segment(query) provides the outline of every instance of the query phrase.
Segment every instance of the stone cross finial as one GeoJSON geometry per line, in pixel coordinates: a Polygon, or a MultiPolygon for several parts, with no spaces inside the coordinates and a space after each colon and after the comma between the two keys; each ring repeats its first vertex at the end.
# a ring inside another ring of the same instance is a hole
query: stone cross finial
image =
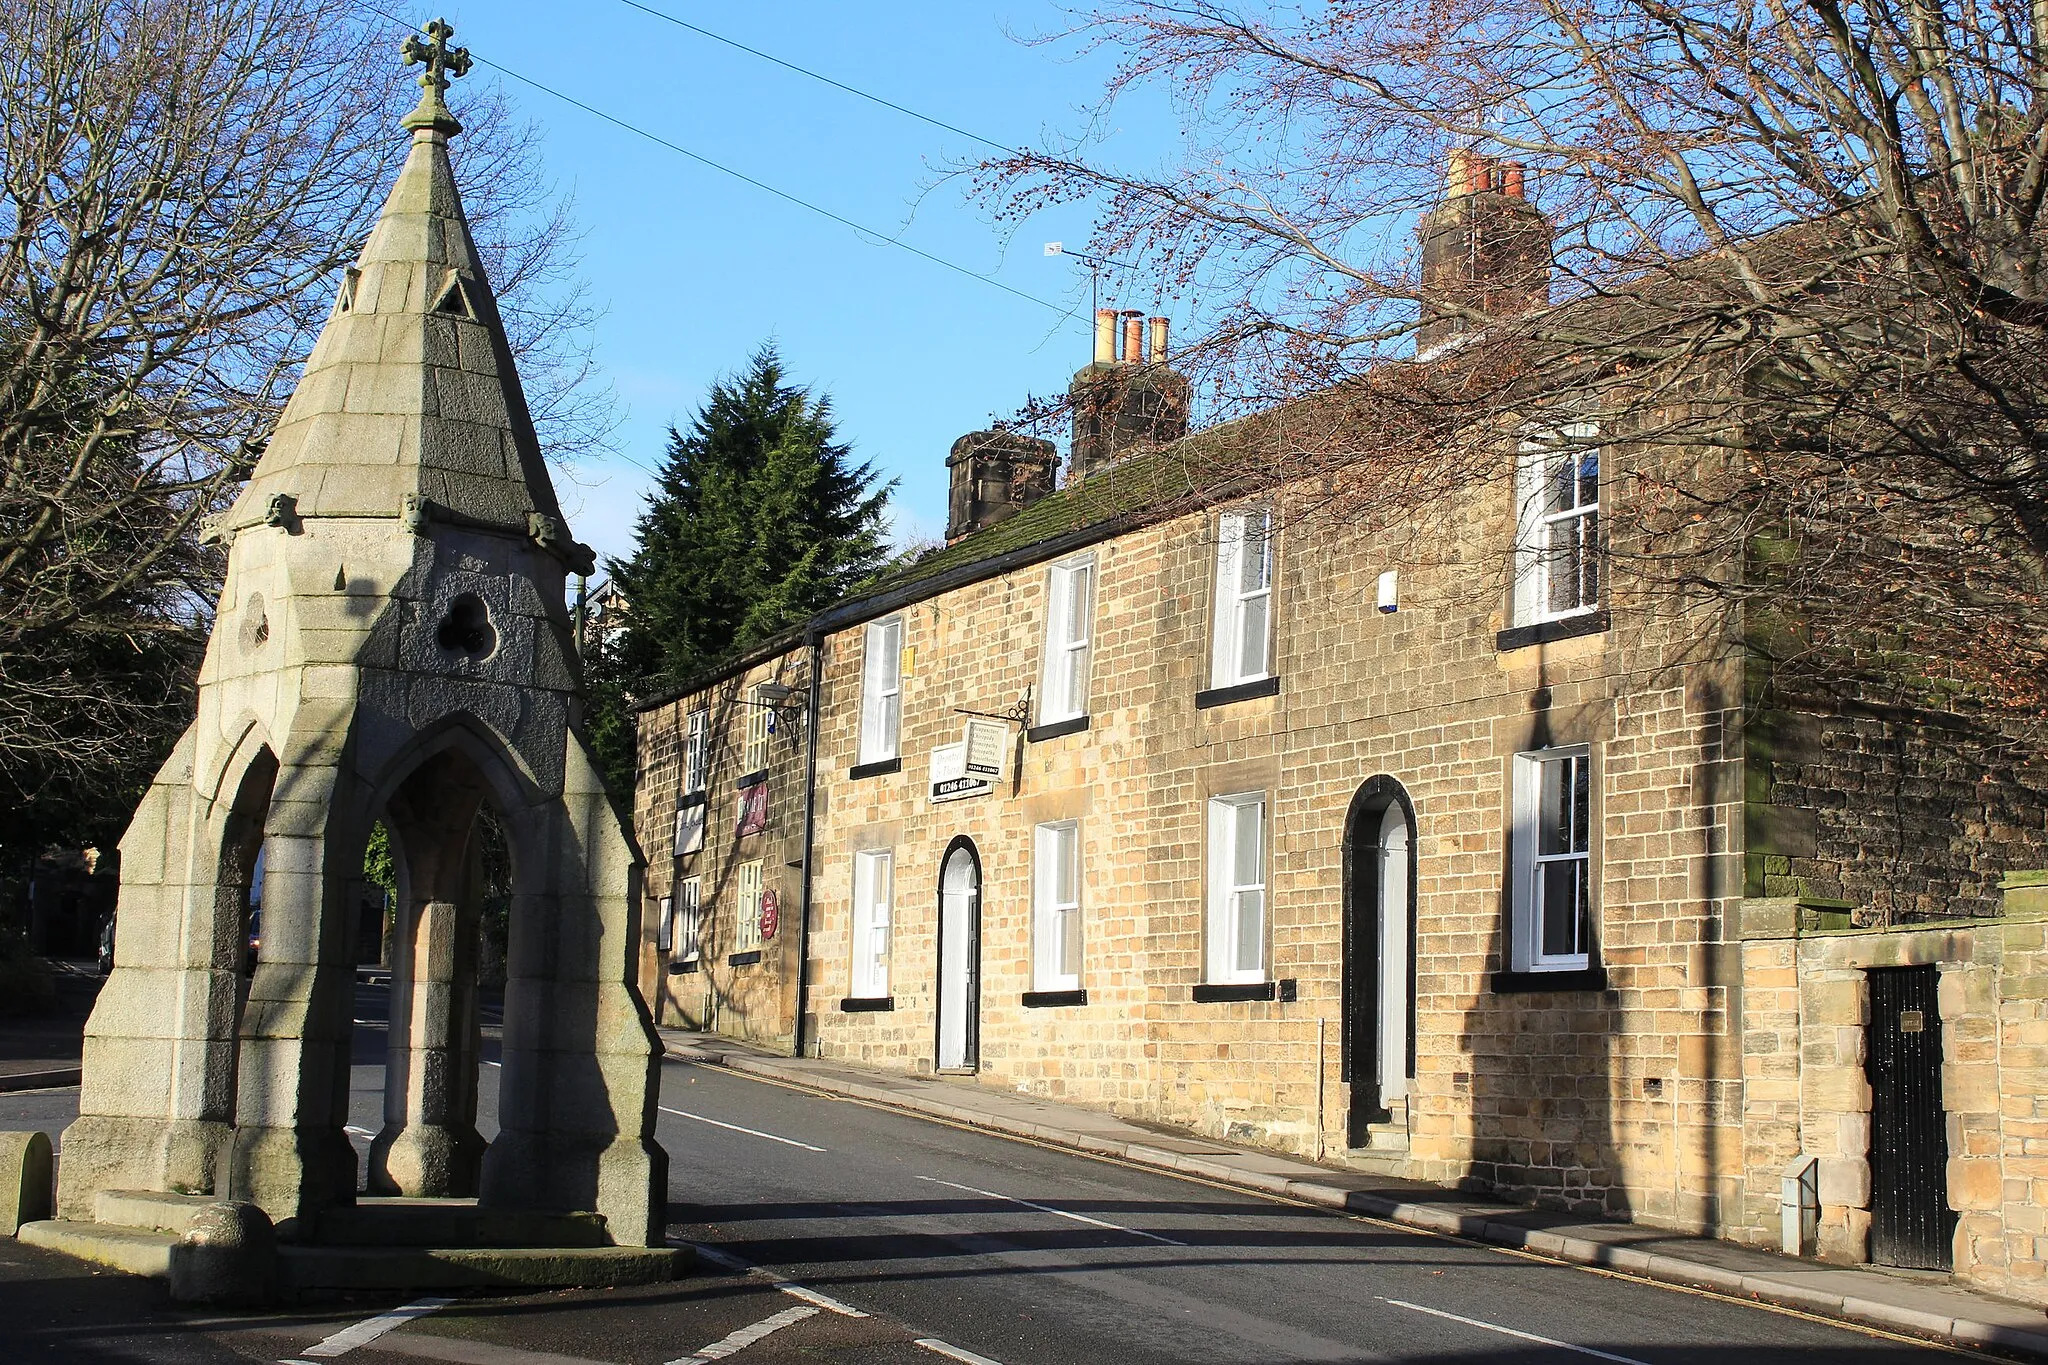
{"type": "Polygon", "coordinates": [[[418,80],[423,92],[418,106],[402,120],[402,126],[412,130],[431,129],[451,135],[461,132],[461,126],[446,107],[444,95],[451,79],[465,76],[472,67],[472,60],[467,48],[450,48],[447,41],[455,31],[444,19],[436,18],[424,26],[423,31],[431,41],[423,41],[418,34],[409,35],[400,50],[406,65],[424,64],[425,70],[418,80]]]}

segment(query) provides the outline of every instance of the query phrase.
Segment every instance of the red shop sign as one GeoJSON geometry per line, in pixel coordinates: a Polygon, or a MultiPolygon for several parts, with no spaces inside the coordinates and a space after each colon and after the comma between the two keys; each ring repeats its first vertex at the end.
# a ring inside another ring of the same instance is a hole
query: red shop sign
{"type": "Polygon", "coordinates": [[[768,889],[763,892],[760,911],[760,934],[763,939],[773,938],[779,927],[779,900],[776,890],[768,889]]]}
{"type": "Polygon", "coordinates": [[[744,836],[761,832],[766,829],[768,812],[768,784],[764,781],[741,789],[737,835],[744,836]]]}

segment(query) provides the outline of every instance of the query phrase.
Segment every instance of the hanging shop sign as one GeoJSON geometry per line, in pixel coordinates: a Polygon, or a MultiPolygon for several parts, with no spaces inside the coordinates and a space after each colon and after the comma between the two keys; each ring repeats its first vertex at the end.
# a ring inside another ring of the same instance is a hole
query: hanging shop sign
{"type": "Polygon", "coordinates": [[[930,800],[935,803],[985,795],[993,790],[993,783],[986,777],[968,771],[968,746],[964,743],[934,748],[931,752],[930,773],[930,800]]]}
{"type": "Polygon", "coordinates": [[[965,724],[961,746],[964,751],[964,768],[966,775],[986,779],[991,782],[1001,781],[1006,772],[1006,764],[1011,746],[1011,728],[1006,722],[989,719],[969,719],[965,724]]]}
{"type": "Polygon", "coordinates": [[[686,799],[676,812],[673,851],[673,856],[682,857],[701,851],[704,839],[706,804],[700,795],[686,799]]]}
{"type": "Polygon", "coordinates": [[[768,813],[768,783],[764,780],[741,789],[739,800],[739,815],[737,835],[744,836],[761,832],[766,829],[768,813]]]}

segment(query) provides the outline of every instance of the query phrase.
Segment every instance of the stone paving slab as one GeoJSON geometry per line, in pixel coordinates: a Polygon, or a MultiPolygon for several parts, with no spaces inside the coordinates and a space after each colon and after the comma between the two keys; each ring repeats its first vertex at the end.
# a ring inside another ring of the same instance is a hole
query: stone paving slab
{"type": "Polygon", "coordinates": [[[663,1029],[667,1055],[929,1116],[1440,1233],[1527,1250],[1536,1254],[1665,1283],[1689,1286],[1966,1346],[1988,1347],[2048,1362],[2048,1314],[1949,1284],[1919,1281],[1877,1270],[1830,1266],[1638,1225],[1600,1222],[1510,1204],[1421,1182],[1344,1170],[1190,1135],[1178,1136],[1096,1111],[980,1086],[970,1079],[912,1076],[837,1061],[777,1056],[715,1036],[663,1029]]]}

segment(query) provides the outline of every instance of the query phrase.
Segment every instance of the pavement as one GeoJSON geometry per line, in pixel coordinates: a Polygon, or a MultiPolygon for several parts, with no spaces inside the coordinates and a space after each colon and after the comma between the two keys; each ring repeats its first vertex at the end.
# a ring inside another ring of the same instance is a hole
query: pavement
{"type": "Polygon", "coordinates": [[[1624,1275],[1877,1327],[1915,1337],[2048,1360],[2048,1317],[2041,1309],[1998,1299],[1923,1274],[1827,1265],[1660,1230],[1546,1212],[1424,1183],[1364,1174],[1132,1121],[1078,1106],[994,1089],[966,1078],[911,1075],[835,1060],[779,1056],[713,1035],[663,1029],[669,1057],[1165,1172],[1624,1275]]]}

